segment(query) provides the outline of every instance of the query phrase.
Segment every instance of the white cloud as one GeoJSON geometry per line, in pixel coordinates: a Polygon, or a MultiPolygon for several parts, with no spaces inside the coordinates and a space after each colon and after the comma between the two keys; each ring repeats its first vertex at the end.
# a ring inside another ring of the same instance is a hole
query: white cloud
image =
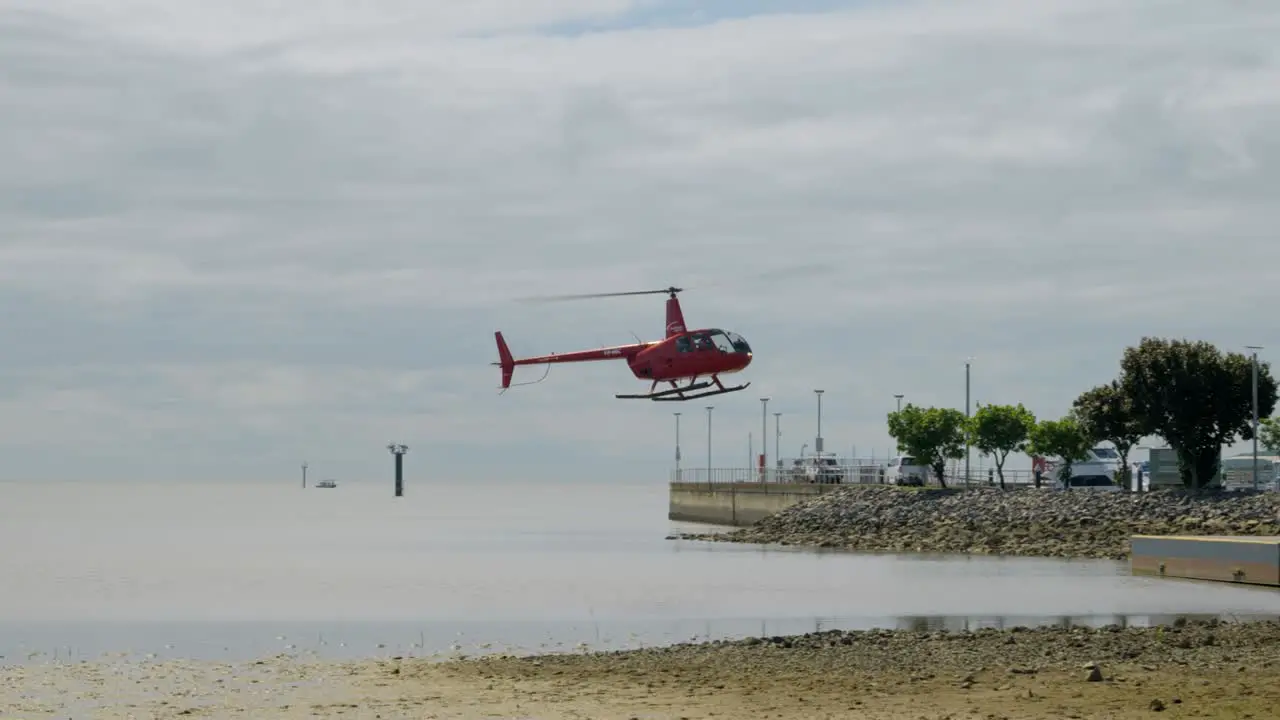
{"type": "MultiPolygon", "coordinates": [[[[823,430],[831,446],[888,447],[882,421],[897,391],[921,403],[963,404],[963,358],[973,355],[976,399],[1023,402],[1040,414],[1062,413],[1077,392],[1114,374],[1122,348],[1147,334],[1202,337],[1234,348],[1263,343],[1275,289],[1280,103],[1280,10],[1263,3],[1130,2],[923,2],[690,22],[673,8],[652,2],[226,2],[9,0],[0,14],[0,158],[0,326],[8,358],[0,376],[0,425],[8,475],[275,477],[304,457],[357,477],[383,472],[385,441],[406,442],[437,477],[480,478],[493,471],[563,478],[563,463],[608,462],[619,479],[637,479],[665,469],[673,407],[613,400],[640,386],[621,364],[554,368],[546,382],[497,397],[492,330],[503,328],[517,353],[539,353],[654,336],[662,326],[658,298],[530,307],[508,301],[519,296],[685,285],[689,322],[737,328],[757,347],[750,391],[713,400],[722,464],[744,456],[747,432],[759,433],[758,389],[782,412],[787,453],[812,433],[813,386],[825,387],[823,430]],[[764,271],[816,263],[832,272],[757,280],[764,271]],[[49,464],[56,442],[81,448],[49,464]]],[[[701,419],[701,403],[680,409],[701,419]]]]}

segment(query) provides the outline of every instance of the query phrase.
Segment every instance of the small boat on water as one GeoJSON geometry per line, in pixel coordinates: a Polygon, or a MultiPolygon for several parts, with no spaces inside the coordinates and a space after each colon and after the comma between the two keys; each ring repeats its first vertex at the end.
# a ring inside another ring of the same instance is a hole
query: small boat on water
{"type": "Polygon", "coordinates": [[[333,480],[324,480],[317,483],[315,487],[320,488],[337,488],[337,483],[333,480]]]}

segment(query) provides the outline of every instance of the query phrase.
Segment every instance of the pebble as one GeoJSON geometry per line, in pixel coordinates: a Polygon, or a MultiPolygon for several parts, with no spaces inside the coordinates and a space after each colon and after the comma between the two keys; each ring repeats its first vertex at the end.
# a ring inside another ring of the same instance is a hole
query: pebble
{"type": "Polygon", "coordinates": [[[722,533],[673,535],[677,539],[794,545],[877,551],[992,554],[1051,557],[1128,558],[1131,534],[1231,535],[1280,536],[1280,493],[1249,490],[1221,491],[1190,491],[1167,488],[1146,493],[1071,491],[1025,488],[918,489],[876,485],[847,486],[784,509],[752,526],[722,533]]]}

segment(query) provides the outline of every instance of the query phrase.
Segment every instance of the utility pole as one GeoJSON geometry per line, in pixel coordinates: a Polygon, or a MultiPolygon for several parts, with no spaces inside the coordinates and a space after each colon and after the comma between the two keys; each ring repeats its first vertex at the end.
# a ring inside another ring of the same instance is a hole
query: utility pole
{"type": "MultiPolygon", "coordinates": [[[[970,384],[972,357],[966,359],[965,366],[965,413],[966,421],[970,420],[970,394],[971,382],[970,384]]],[[[971,440],[967,421],[964,434],[965,440],[965,485],[968,486],[970,481],[970,452],[971,440]]]]}
{"type": "Polygon", "coordinates": [[[1251,356],[1252,362],[1252,428],[1253,432],[1252,453],[1253,486],[1256,491],[1259,487],[1258,435],[1259,429],[1258,384],[1258,366],[1257,351],[1264,348],[1260,346],[1247,346],[1252,352],[1251,356]]]}
{"type": "Polygon", "coordinates": [[[767,405],[769,397],[760,398],[762,405],[762,435],[761,433],[762,445],[761,457],[759,463],[762,482],[766,480],[767,474],[767,405]]]}
{"type": "Polygon", "coordinates": [[[403,497],[403,464],[402,459],[404,454],[408,452],[408,446],[401,444],[388,444],[387,449],[395,456],[395,497],[403,497]]]}
{"type": "Polygon", "coordinates": [[[680,440],[680,420],[681,412],[674,412],[675,420],[675,453],[676,475],[676,482],[682,482],[680,466],[681,459],[680,440]]]}
{"type": "Polygon", "coordinates": [[[817,397],[817,435],[815,441],[815,454],[820,455],[823,450],[823,441],[821,429],[821,400],[824,390],[815,388],[814,392],[817,397]]]}
{"type": "Polygon", "coordinates": [[[712,412],[715,406],[706,406],[707,416],[707,482],[711,484],[712,480],[712,412]]]}
{"type": "Polygon", "coordinates": [[[308,467],[308,463],[304,460],[301,465],[302,477],[302,487],[305,488],[307,487],[306,480],[306,475],[308,467]]]}

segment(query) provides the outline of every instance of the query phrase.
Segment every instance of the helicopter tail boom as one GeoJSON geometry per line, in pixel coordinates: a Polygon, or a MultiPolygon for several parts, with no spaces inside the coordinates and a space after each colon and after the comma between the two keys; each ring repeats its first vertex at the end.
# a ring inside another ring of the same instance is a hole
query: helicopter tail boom
{"type": "Polygon", "coordinates": [[[496,330],[495,335],[500,361],[492,364],[502,367],[502,389],[508,389],[511,385],[514,368],[521,365],[543,365],[610,360],[630,360],[641,351],[658,343],[657,341],[571,352],[520,358],[514,358],[501,332],[496,330]]]}

